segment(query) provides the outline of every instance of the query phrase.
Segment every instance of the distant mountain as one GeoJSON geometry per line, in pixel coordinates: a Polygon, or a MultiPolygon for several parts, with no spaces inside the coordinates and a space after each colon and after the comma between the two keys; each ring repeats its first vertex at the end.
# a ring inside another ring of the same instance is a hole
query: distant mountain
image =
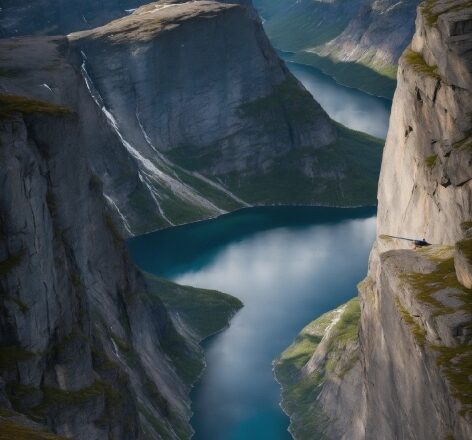
{"type": "Polygon", "coordinates": [[[321,69],[343,83],[381,96],[392,97],[395,86],[395,80],[398,58],[412,37],[414,29],[415,10],[420,0],[297,0],[279,0],[273,3],[266,0],[254,0],[262,16],[266,18],[265,28],[274,46],[279,49],[296,53],[294,60],[299,62],[313,65],[321,69]]]}

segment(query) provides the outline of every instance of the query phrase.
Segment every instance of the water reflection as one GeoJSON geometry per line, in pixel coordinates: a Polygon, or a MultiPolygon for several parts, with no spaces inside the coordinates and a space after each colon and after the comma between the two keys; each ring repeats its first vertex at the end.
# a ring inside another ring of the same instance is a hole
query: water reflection
{"type": "Polygon", "coordinates": [[[162,231],[130,240],[128,244],[133,257],[142,268],[160,275],[166,275],[183,284],[220,290],[235,295],[246,305],[236,316],[228,329],[206,342],[207,369],[192,394],[194,416],[192,420],[196,440],[289,440],[288,419],[279,408],[280,390],[272,375],[272,360],[287,347],[303,326],[321,314],[348,300],[356,294],[356,285],[366,274],[368,254],[375,234],[375,210],[371,208],[347,209],[296,207],[274,207],[270,208],[254,208],[227,215],[215,220],[162,231]]]}
{"type": "Polygon", "coordinates": [[[207,349],[208,368],[194,395],[196,439],[288,439],[287,421],[278,407],[279,390],[273,379],[270,366],[272,359],[286,347],[301,328],[315,316],[353,296],[356,283],[362,279],[375,228],[374,218],[344,222],[337,225],[316,225],[300,229],[281,228],[261,233],[228,246],[216,254],[212,262],[200,270],[187,272],[175,278],[178,282],[194,286],[214,288],[236,295],[245,303],[245,308],[234,319],[230,328],[209,343],[207,349]]]}
{"type": "Polygon", "coordinates": [[[326,111],[332,119],[350,128],[367,133],[380,138],[385,138],[387,133],[389,121],[391,102],[386,99],[369,95],[361,91],[337,84],[335,80],[312,67],[294,63],[289,61],[289,56],[282,53],[282,57],[286,60],[288,68],[303,84],[307,89],[326,111]]]}

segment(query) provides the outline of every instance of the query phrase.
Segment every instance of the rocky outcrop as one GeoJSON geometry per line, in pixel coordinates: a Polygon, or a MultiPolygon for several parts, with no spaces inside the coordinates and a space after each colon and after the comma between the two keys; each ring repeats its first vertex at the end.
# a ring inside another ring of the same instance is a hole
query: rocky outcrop
{"type": "MultiPolygon", "coordinates": [[[[368,276],[359,287],[361,314],[359,326],[359,359],[335,388],[327,379],[311,412],[312,419],[324,419],[323,434],[332,439],[418,439],[441,438],[467,439],[472,436],[471,373],[472,350],[471,267],[470,220],[472,216],[472,195],[470,133],[472,122],[470,118],[472,59],[470,55],[472,10],[465,1],[429,1],[420,5],[413,41],[400,60],[397,90],[395,94],[390,127],[385,148],[379,185],[378,238],[371,253],[368,276]],[[433,244],[423,249],[414,249],[405,241],[391,236],[422,238],[433,244]],[[361,383],[361,392],[352,386],[361,383]],[[349,420],[338,415],[351,414],[349,420]]],[[[313,361],[319,366],[315,351],[313,361]]]]}
{"type": "Polygon", "coordinates": [[[5,56],[1,61],[0,90],[4,93],[32,97],[72,108],[80,116],[78,124],[86,151],[89,165],[102,182],[106,199],[115,215],[123,236],[138,234],[171,224],[211,217],[245,205],[230,196],[217,185],[175,167],[164,161],[147,143],[142,147],[151,158],[149,161],[127,142],[112,116],[104,107],[100,96],[91,81],[80,53],[70,48],[68,40],[64,37],[38,37],[0,40],[0,45],[5,56]]]}
{"type": "Polygon", "coordinates": [[[172,429],[168,420],[171,413],[184,420],[187,411],[184,387],[159,345],[169,323],[165,310],[158,303],[151,309],[143,304],[147,288],[127,259],[125,251],[101,193],[101,184],[87,166],[82,140],[79,135],[77,115],[64,108],[50,105],[36,113],[38,102],[25,100],[11,104],[8,115],[2,114],[1,129],[1,179],[3,191],[1,197],[1,276],[2,304],[1,327],[2,376],[6,382],[7,395],[14,408],[40,420],[54,432],[83,439],[101,439],[110,435],[126,438],[136,438],[138,434],[138,405],[144,403],[152,416],[163,422],[162,429],[170,433],[172,429]],[[146,395],[147,379],[169,408],[159,407],[157,401],[151,403],[146,395]],[[130,367],[125,359],[128,354],[135,356],[134,360],[142,371],[130,367]]]}
{"type": "MultiPolygon", "coordinates": [[[[129,16],[92,31],[69,35],[70,41],[86,55],[87,70],[108,109],[128,141],[149,160],[158,152],[169,162],[213,181],[247,203],[281,202],[275,190],[268,195],[262,193],[272,180],[277,166],[291,156],[308,155],[316,159],[317,152],[336,141],[337,135],[334,125],[321,108],[289,72],[270,46],[259,21],[251,9],[238,5],[211,1],[181,2],[162,1],[142,7],[129,16]],[[257,186],[251,180],[265,176],[265,180],[257,186]]],[[[297,175],[308,177],[310,172],[297,162],[291,170],[290,179],[297,180],[297,175]]],[[[316,202],[316,196],[305,194],[306,202],[316,202]]]]}
{"type": "Polygon", "coordinates": [[[0,95],[0,180],[2,184],[0,200],[0,368],[2,379],[0,394],[2,408],[0,426],[11,434],[45,428],[64,436],[87,440],[109,438],[131,439],[152,438],[188,438],[192,432],[187,422],[190,416],[188,394],[192,379],[181,374],[181,362],[194,366],[196,377],[203,366],[197,342],[179,335],[160,300],[161,285],[149,287],[129,261],[112,208],[103,193],[103,184],[88,165],[88,151],[79,116],[74,110],[41,101],[10,95],[0,95]],[[15,411],[33,419],[38,425],[16,415],[15,411]]]}
{"type": "MultiPolygon", "coordinates": [[[[8,38],[0,41],[0,179],[3,188],[0,197],[0,397],[0,426],[13,432],[49,430],[63,436],[90,440],[106,438],[134,439],[155,438],[181,439],[190,437],[188,391],[203,365],[198,342],[207,334],[175,320],[175,298],[181,294],[186,300],[196,292],[159,282],[146,282],[129,261],[122,242],[124,237],[160,227],[205,218],[253,203],[291,202],[368,204],[376,177],[375,158],[380,150],[378,141],[336,126],[288,71],[274,53],[249,2],[237,4],[201,0],[194,2],[169,1],[150,4],[106,26],[65,37],[8,38]],[[169,314],[161,300],[170,289],[172,301],[169,314]],[[317,182],[315,190],[305,182],[317,182]]],[[[214,313],[213,305],[226,312],[213,331],[220,329],[241,305],[208,291],[202,297],[205,313],[214,313]]],[[[38,32],[45,32],[40,18],[38,32]]]]}
{"type": "Polygon", "coordinates": [[[373,203],[381,142],[335,125],[304,88],[289,72],[273,51],[249,2],[239,4],[210,1],[185,2],[167,0],[145,6],[127,16],[96,29],[61,37],[6,39],[1,42],[5,55],[1,61],[0,87],[5,93],[29,96],[73,108],[81,117],[81,127],[88,151],[89,165],[103,183],[104,193],[118,220],[125,236],[146,232],[156,228],[210,217],[252,204],[296,203],[353,206],[373,203]]]}
{"type": "Polygon", "coordinates": [[[342,435],[330,421],[330,417],[336,420],[338,425],[344,425],[350,423],[355,413],[355,403],[362,390],[361,383],[357,380],[361,370],[359,359],[359,345],[357,335],[360,316],[359,298],[355,298],[333,311],[326,313],[305,327],[292,344],[274,362],[274,375],[282,387],[282,408],[290,417],[290,432],[295,439],[326,438],[327,432],[331,438],[338,438],[342,435]],[[331,396],[336,396],[335,401],[331,396]]]}
{"type": "Polygon", "coordinates": [[[390,0],[375,0],[361,6],[355,17],[351,20],[346,28],[340,35],[313,51],[322,56],[328,56],[342,62],[354,62],[362,64],[387,75],[395,76],[397,63],[405,47],[410,43],[414,28],[415,10],[420,0],[406,0],[402,1],[390,0]]]}

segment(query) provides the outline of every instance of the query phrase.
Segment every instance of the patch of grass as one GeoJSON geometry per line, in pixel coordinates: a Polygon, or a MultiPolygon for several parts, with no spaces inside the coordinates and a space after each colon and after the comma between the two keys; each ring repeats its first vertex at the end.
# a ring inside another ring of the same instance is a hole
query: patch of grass
{"type": "Polygon", "coordinates": [[[413,287],[416,292],[416,299],[431,306],[433,310],[433,316],[437,316],[441,315],[454,313],[457,309],[445,305],[434,297],[434,294],[443,289],[455,289],[459,292],[454,296],[463,302],[461,309],[467,312],[472,312],[472,289],[467,289],[458,282],[454,265],[454,259],[449,250],[443,254],[439,254],[434,258],[430,254],[426,254],[437,263],[436,267],[431,273],[418,273],[414,272],[403,274],[402,278],[408,282],[413,287]]]}
{"type": "Polygon", "coordinates": [[[403,305],[400,300],[396,296],[395,303],[397,308],[400,313],[403,320],[406,324],[410,330],[414,337],[418,345],[423,348],[426,343],[426,333],[424,329],[413,317],[403,305]]]}
{"type": "Polygon", "coordinates": [[[20,311],[24,314],[28,312],[29,308],[21,299],[17,297],[12,295],[8,295],[4,293],[0,293],[0,298],[2,298],[6,301],[9,301],[14,303],[18,307],[20,311]]]}
{"type": "Polygon", "coordinates": [[[30,352],[15,346],[9,345],[11,346],[0,346],[0,369],[6,369],[14,367],[18,362],[24,362],[32,359],[36,356],[35,353],[30,352]]]}
{"type": "Polygon", "coordinates": [[[19,254],[9,256],[9,257],[2,261],[0,261],[0,277],[4,277],[8,275],[13,269],[21,264],[23,258],[23,254],[19,252],[19,254]]]}
{"type": "Polygon", "coordinates": [[[468,221],[461,223],[461,228],[464,232],[472,228],[472,221],[468,221]]]}
{"type": "Polygon", "coordinates": [[[323,438],[324,431],[329,421],[316,401],[325,381],[334,376],[341,379],[354,365],[358,359],[357,346],[360,311],[359,299],[356,297],[347,303],[340,309],[326,313],[305,327],[290,346],[281,355],[274,363],[274,373],[282,388],[283,406],[285,410],[291,417],[291,432],[295,433],[296,438],[323,438]],[[327,348],[315,371],[307,373],[304,368],[315,352],[323,338],[327,348]]]}
{"type": "Polygon", "coordinates": [[[81,277],[72,272],[70,273],[69,274],[69,279],[74,287],[84,287],[81,277]]]}
{"type": "Polygon", "coordinates": [[[202,340],[226,327],[229,321],[238,310],[243,307],[242,302],[233,296],[216,291],[204,289],[200,289],[187,286],[181,286],[166,280],[145,273],[146,279],[152,293],[159,297],[166,307],[168,309],[178,314],[184,321],[196,334],[200,340],[202,340]]]}
{"type": "Polygon", "coordinates": [[[0,440],[66,440],[66,437],[60,436],[50,433],[38,431],[26,426],[20,424],[16,421],[10,420],[4,418],[0,418],[0,440]]]}
{"type": "Polygon", "coordinates": [[[424,75],[429,76],[437,80],[441,79],[440,75],[437,72],[437,66],[432,66],[428,65],[424,59],[422,54],[414,51],[410,49],[407,49],[403,56],[404,61],[417,73],[424,75]]]}
{"type": "Polygon", "coordinates": [[[461,253],[465,256],[470,265],[471,263],[472,265],[472,238],[468,239],[465,239],[461,241],[460,241],[456,244],[461,253]]]}
{"type": "Polygon", "coordinates": [[[0,119],[10,117],[16,113],[30,114],[35,113],[44,113],[57,115],[72,114],[74,113],[72,109],[66,107],[37,100],[22,96],[12,95],[0,94],[0,119]]]}
{"type": "Polygon", "coordinates": [[[31,409],[31,413],[38,417],[43,417],[49,409],[57,407],[76,407],[90,400],[102,397],[106,398],[106,396],[109,391],[109,386],[100,380],[96,380],[94,383],[87,387],[73,391],[66,391],[59,388],[48,386],[41,387],[43,394],[43,399],[41,403],[35,407],[31,409]]]}
{"type": "Polygon", "coordinates": [[[111,215],[107,214],[104,217],[105,223],[107,226],[112,236],[114,241],[118,244],[122,243],[123,242],[123,238],[112,218],[111,215]]]}
{"type": "Polygon", "coordinates": [[[434,345],[431,348],[438,353],[437,362],[439,366],[442,370],[452,388],[453,396],[461,402],[463,406],[462,413],[472,414],[472,382],[470,378],[472,373],[472,346],[470,342],[451,347],[434,345]]]}
{"type": "Polygon", "coordinates": [[[15,68],[9,68],[4,67],[0,68],[0,77],[13,78],[15,78],[18,74],[22,73],[23,69],[15,68]]]}
{"type": "Polygon", "coordinates": [[[429,169],[433,169],[437,162],[438,156],[437,154],[435,155],[430,156],[425,159],[426,164],[429,169]]]}

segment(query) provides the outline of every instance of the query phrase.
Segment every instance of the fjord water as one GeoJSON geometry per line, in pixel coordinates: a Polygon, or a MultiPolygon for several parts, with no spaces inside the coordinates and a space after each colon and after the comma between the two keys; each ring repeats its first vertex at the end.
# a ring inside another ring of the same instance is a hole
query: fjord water
{"type": "Polygon", "coordinates": [[[164,230],[132,239],[128,244],[134,260],[142,269],[186,285],[215,289],[229,293],[241,299],[245,306],[233,319],[229,328],[205,342],[207,368],[192,394],[194,416],[192,422],[197,440],[287,440],[291,438],[287,430],[289,422],[279,406],[280,390],[272,375],[272,362],[290,343],[305,325],[323,313],[336,307],[356,295],[356,284],[366,275],[368,254],[375,236],[375,208],[344,209],[307,207],[266,207],[246,209],[212,220],[164,230]]]}
{"type": "Polygon", "coordinates": [[[297,78],[320,104],[332,119],[354,130],[361,131],[380,138],[385,138],[388,130],[391,105],[391,101],[387,99],[370,95],[362,91],[338,84],[334,79],[313,67],[292,62],[290,53],[278,52],[285,61],[292,74],[297,78]]]}

